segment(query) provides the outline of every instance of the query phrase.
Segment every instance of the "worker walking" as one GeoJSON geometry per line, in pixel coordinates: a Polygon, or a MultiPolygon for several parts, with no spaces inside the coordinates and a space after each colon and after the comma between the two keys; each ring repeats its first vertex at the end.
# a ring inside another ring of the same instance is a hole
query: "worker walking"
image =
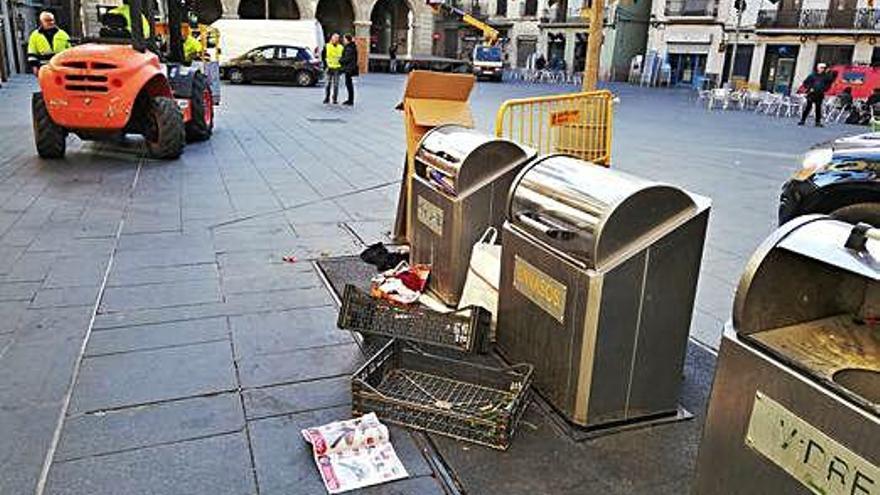
{"type": "Polygon", "coordinates": [[[329,43],[325,44],[321,57],[324,64],[327,78],[327,83],[323,103],[327,105],[330,101],[332,92],[332,104],[338,103],[338,87],[340,71],[342,67],[341,63],[341,59],[343,55],[344,47],[339,41],[339,33],[332,33],[329,43]]]}
{"type": "MultiPolygon", "coordinates": [[[[130,6],[130,0],[123,0],[123,4],[109,11],[108,14],[113,14],[122,16],[126,22],[126,28],[131,34],[132,26],[130,6]]],[[[142,12],[141,16],[142,24],[142,32],[145,39],[151,37],[150,24],[146,17],[142,12]]]]}
{"type": "Polygon", "coordinates": [[[56,54],[61,52],[70,47],[70,39],[68,33],[56,26],[54,15],[50,12],[42,11],[39,16],[40,27],[32,32],[29,38],[28,45],[28,63],[31,67],[34,75],[37,75],[42,64],[56,54]]]}
{"type": "Polygon", "coordinates": [[[836,77],[836,72],[826,70],[827,65],[824,63],[819,63],[815,71],[805,79],[803,86],[806,90],[806,104],[803,111],[798,125],[804,125],[806,120],[810,113],[812,108],[815,107],[815,123],[816,127],[823,127],[822,120],[822,113],[825,93],[830,89],[836,77]]]}
{"type": "Polygon", "coordinates": [[[342,104],[350,106],[354,104],[354,90],[353,79],[359,75],[358,56],[357,46],[351,34],[345,34],[344,39],[344,47],[342,56],[340,61],[345,78],[345,82],[347,95],[347,100],[342,104]]]}

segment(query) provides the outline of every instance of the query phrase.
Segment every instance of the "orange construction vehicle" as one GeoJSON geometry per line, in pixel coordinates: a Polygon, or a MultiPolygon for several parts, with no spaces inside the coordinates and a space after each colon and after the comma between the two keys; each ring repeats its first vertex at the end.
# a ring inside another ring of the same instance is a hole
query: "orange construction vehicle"
{"type": "MultiPolygon", "coordinates": [[[[102,26],[100,36],[56,55],[39,72],[40,92],[33,94],[32,105],[34,136],[38,154],[45,158],[61,158],[65,155],[67,135],[73,133],[85,140],[113,139],[126,134],[143,135],[150,157],[166,159],[177,158],[182,152],[186,142],[209,139],[214,126],[214,106],[219,99],[219,85],[212,84],[215,71],[207,70],[207,63],[199,61],[188,63],[184,60],[182,35],[179,29],[170,29],[164,51],[159,49],[155,38],[144,35],[145,24],[129,20],[150,19],[150,33],[156,33],[152,12],[143,7],[152,3],[141,0],[125,0],[129,7],[128,18],[112,11],[101,16],[102,26]]],[[[179,0],[168,0],[167,25],[180,26],[185,20],[186,5],[179,0]]]]}

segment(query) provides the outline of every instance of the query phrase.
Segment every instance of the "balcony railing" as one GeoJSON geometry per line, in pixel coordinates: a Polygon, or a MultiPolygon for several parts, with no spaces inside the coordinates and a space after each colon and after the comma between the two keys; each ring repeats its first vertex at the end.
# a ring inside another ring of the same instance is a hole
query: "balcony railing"
{"type": "Polygon", "coordinates": [[[815,9],[791,10],[787,9],[775,10],[763,10],[759,11],[756,27],[766,29],[800,29],[804,30],[827,29],[869,30],[880,29],[880,9],[861,8],[859,9],[845,9],[839,10],[815,9]]]}
{"type": "Polygon", "coordinates": [[[712,17],[716,16],[718,3],[717,0],[667,0],[665,8],[665,12],[666,16],[677,17],[712,17]]]}

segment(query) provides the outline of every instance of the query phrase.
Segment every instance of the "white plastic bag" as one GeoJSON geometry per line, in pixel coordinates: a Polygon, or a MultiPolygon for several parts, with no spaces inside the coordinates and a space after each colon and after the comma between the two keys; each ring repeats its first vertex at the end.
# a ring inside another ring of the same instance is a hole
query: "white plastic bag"
{"type": "Polygon", "coordinates": [[[496,244],[498,233],[494,227],[489,227],[473,247],[468,271],[458,309],[473,305],[482,307],[492,313],[490,340],[494,342],[497,316],[498,290],[500,282],[501,260],[501,246],[496,244]]]}

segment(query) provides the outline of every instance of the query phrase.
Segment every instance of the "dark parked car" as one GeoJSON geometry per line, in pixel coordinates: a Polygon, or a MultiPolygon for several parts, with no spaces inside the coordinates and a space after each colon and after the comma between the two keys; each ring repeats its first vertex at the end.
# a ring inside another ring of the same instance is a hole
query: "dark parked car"
{"type": "Polygon", "coordinates": [[[853,223],[864,222],[880,227],[880,133],[870,133],[842,138],[815,146],[806,153],[802,167],[783,187],[780,200],[779,213],[780,224],[800,215],[815,213],[830,214],[842,220],[853,223]]]}
{"type": "Polygon", "coordinates": [[[226,79],[233,83],[238,84],[258,81],[275,82],[292,82],[299,86],[313,86],[318,83],[322,76],[321,62],[315,58],[309,49],[301,47],[282,45],[268,45],[255,48],[221,66],[221,78],[226,79]]]}

